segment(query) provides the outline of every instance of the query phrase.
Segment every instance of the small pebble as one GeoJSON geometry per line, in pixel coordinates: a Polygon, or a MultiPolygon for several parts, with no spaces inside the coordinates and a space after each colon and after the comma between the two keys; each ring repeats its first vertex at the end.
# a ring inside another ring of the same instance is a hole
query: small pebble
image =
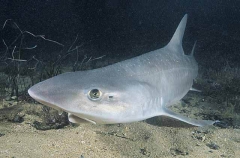
{"type": "Polygon", "coordinates": [[[16,100],[18,98],[16,96],[12,96],[11,98],[12,100],[16,100]]]}
{"type": "Polygon", "coordinates": [[[216,144],[212,142],[210,143],[208,143],[207,145],[210,149],[217,150],[221,148],[216,144]]]}

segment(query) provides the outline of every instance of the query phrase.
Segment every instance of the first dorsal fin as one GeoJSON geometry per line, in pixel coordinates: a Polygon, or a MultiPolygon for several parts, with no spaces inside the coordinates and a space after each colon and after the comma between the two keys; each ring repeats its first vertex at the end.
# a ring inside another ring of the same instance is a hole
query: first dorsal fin
{"type": "Polygon", "coordinates": [[[182,41],[186,25],[187,21],[187,19],[188,15],[186,13],[185,15],[182,19],[177,28],[172,38],[168,44],[167,46],[171,48],[171,49],[180,50],[182,51],[183,50],[182,47],[182,41]]]}

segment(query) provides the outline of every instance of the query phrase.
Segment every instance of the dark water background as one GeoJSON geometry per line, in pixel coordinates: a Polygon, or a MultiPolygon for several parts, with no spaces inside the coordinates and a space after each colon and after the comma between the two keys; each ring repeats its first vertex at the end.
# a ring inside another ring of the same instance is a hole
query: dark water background
{"type": "MultiPolygon", "coordinates": [[[[198,41],[195,57],[200,65],[207,68],[220,68],[228,64],[233,67],[239,66],[240,56],[240,1],[236,0],[147,0],[138,0],[136,1],[130,0],[37,0],[31,1],[27,0],[0,0],[0,24],[2,27],[6,19],[11,19],[17,23],[22,30],[26,30],[35,34],[45,35],[45,37],[59,42],[69,47],[78,34],[79,36],[78,45],[84,43],[85,54],[97,57],[102,55],[106,55],[110,58],[114,57],[127,58],[142,54],[152,50],[160,48],[168,43],[182,17],[187,13],[189,16],[183,44],[186,53],[190,52],[195,40],[198,41]]],[[[1,31],[1,38],[10,41],[16,36],[10,34],[6,29],[1,31]]],[[[47,54],[55,49],[61,49],[56,46],[44,44],[44,46],[38,45],[38,47],[45,47],[44,53],[47,54]]],[[[32,51],[22,57],[27,60],[33,56],[32,51]]],[[[5,47],[2,41],[0,41],[0,50],[3,51],[5,47]]],[[[33,46],[33,40],[29,39],[27,46],[33,46]]]]}

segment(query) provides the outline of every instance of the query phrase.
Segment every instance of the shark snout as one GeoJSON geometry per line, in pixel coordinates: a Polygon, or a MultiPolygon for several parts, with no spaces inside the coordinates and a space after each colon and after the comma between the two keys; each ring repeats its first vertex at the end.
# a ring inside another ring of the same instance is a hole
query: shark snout
{"type": "Polygon", "coordinates": [[[48,106],[56,109],[57,108],[56,103],[55,104],[51,94],[49,92],[45,87],[45,89],[41,88],[42,87],[38,85],[40,84],[37,84],[28,89],[28,93],[32,98],[41,103],[48,106]]]}
{"type": "Polygon", "coordinates": [[[46,105],[46,106],[59,110],[59,109],[67,111],[71,110],[71,108],[68,108],[68,105],[72,103],[73,96],[71,91],[69,91],[63,88],[62,87],[60,84],[53,84],[52,82],[48,82],[44,81],[46,82],[41,82],[35,85],[28,89],[28,92],[31,97],[42,104],[46,105]]]}
{"type": "Polygon", "coordinates": [[[28,89],[28,93],[33,99],[38,100],[39,100],[38,95],[36,95],[34,88],[36,86],[34,86],[28,89]]]}
{"type": "Polygon", "coordinates": [[[37,90],[36,86],[38,85],[36,85],[34,86],[29,89],[28,90],[28,94],[34,99],[43,104],[48,104],[46,105],[51,104],[46,101],[47,99],[47,98],[43,96],[46,96],[43,91],[37,90]]]}

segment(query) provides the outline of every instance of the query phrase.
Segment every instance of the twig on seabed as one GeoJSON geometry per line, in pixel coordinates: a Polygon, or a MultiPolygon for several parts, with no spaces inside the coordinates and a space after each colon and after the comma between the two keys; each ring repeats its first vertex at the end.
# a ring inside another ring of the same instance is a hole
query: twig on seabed
{"type": "Polygon", "coordinates": [[[31,58],[34,59],[36,61],[37,61],[35,65],[33,66],[35,67],[31,67],[27,69],[34,70],[35,70],[39,62],[42,62],[39,60],[34,56],[31,58]]]}
{"type": "Polygon", "coordinates": [[[28,31],[24,31],[23,33],[27,33],[37,38],[38,37],[39,37],[47,41],[49,41],[57,44],[61,46],[65,46],[64,45],[56,41],[49,39],[48,39],[44,37],[46,35],[36,35],[28,31]]]}
{"type": "MultiPolygon", "coordinates": [[[[81,69],[84,62],[86,58],[87,60],[87,55],[84,55],[84,58],[81,62],[80,67],[81,69]]],[[[74,64],[74,66],[75,66],[75,65],[74,64]]]]}
{"type": "Polygon", "coordinates": [[[88,62],[96,60],[101,59],[107,55],[102,55],[102,56],[91,59],[93,58],[91,56],[86,63],[88,63],[88,62]]]}
{"type": "MultiPolygon", "coordinates": [[[[56,41],[49,39],[45,38],[45,36],[43,35],[36,35],[28,31],[22,31],[18,25],[14,22],[13,23],[21,33],[19,34],[21,35],[25,33],[32,35],[32,36],[37,38],[41,38],[47,41],[52,42],[61,46],[65,46],[64,45],[56,41]]],[[[12,19],[7,19],[4,23],[3,27],[1,28],[4,29],[8,21],[12,21],[12,19]]],[[[20,37],[18,36],[16,39],[18,39],[20,37]]],[[[14,44],[16,40],[13,42],[14,44]]]]}
{"type": "Polygon", "coordinates": [[[8,59],[12,60],[13,61],[26,62],[28,60],[19,59],[7,58],[8,59]]]}
{"type": "Polygon", "coordinates": [[[78,33],[74,41],[70,47],[67,52],[74,51],[72,50],[78,49],[78,46],[73,49],[72,48],[73,46],[76,42],[78,38],[78,33]]]}

